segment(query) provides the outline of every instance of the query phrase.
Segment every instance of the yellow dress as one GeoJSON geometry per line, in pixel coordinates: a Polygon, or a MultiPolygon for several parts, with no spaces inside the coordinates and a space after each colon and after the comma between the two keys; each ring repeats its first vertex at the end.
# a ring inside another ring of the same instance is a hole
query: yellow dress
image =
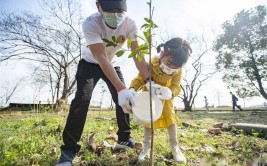
{"type": "MultiPolygon", "coordinates": [[[[178,68],[178,71],[172,75],[168,75],[162,72],[162,71],[159,66],[159,59],[158,57],[154,57],[151,61],[152,69],[152,76],[154,80],[154,82],[162,86],[168,87],[172,92],[172,99],[163,101],[164,105],[163,106],[163,110],[162,114],[158,120],[154,122],[154,128],[168,128],[169,126],[178,122],[178,119],[175,113],[173,104],[173,100],[175,96],[179,95],[179,94],[181,90],[180,84],[181,80],[182,70],[178,68]]],[[[140,72],[137,77],[133,79],[130,85],[130,88],[134,88],[137,91],[139,88],[143,86],[142,91],[147,91],[144,80],[140,74],[140,72]]],[[[146,126],[144,127],[150,128],[150,126],[146,126]]]]}

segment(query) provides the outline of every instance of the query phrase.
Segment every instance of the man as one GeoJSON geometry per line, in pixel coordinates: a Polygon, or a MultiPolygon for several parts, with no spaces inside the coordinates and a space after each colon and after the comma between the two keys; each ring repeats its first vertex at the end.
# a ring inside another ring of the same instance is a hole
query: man
{"type": "Polygon", "coordinates": [[[235,107],[239,108],[240,111],[244,111],[243,110],[240,105],[237,105],[238,98],[231,92],[230,93],[232,96],[232,105],[233,111],[235,111],[235,107]]]}
{"type": "MultiPolygon", "coordinates": [[[[56,166],[65,165],[72,165],[72,161],[75,155],[80,149],[80,145],[77,144],[81,137],[85,122],[93,90],[95,86],[100,78],[106,82],[116,106],[116,115],[118,127],[118,139],[117,143],[118,147],[134,147],[134,139],[130,137],[129,115],[128,113],[131,108],[131,105],[135,105],[133,98],[134,93],[127,89],[124,83],[123,77],[119,67],[115,65],[116,52],[120,49],[127,40],[127,38],[131,38],[131,51],[134,51],[138,47],[137,38],[136,40],[137,28],[135,22],[130,18],[125,16],[125,12],[127,11],[126,0],[99,0],[95,2],[99,11],[85,19],[82,26],[83,31],[86,42],[86,46],[83,51],[82,58],[79,63],[76,75],[77,83],[77,89],[75,97],[72,101],[65,128],[63,132],[63,137],[64,145],[61,146],[61,156],[56,166]],[[106,47],[106,43],[101,39],[105,38],[111,40],[113,35],[121,40],[117,47],[106,47]]],[[[135,58],[133,58],[136,66],[141,73],[143,78],[150,78],[149,76],[148,67],[144,59],[141,63],[135,58]]]]}

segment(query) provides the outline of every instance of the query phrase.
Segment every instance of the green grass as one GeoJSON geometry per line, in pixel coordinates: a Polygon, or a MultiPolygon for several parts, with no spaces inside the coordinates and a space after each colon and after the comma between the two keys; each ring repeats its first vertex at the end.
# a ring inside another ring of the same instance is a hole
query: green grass
{"type": "MultiPolygon", "coordinates": [[[[245,165],[261,156],[260,158],[267,161],[267,140],[263,138],[259,138],[257,132],[252,136],[243,134],[242,131],[225,131],[220,135],[213,135],[208,133],[207,129],[212,128],[213,123],[223,122],[225,126],[230,123],[242,122],[267,124],[267,112],[259,112],[255,114],[251,114],[251,112],[221,113],[207,113],[203,111],[195,112],[176,112],[182,122],[186,122],[191,124],[196,127],[186,127],[179,125],[178,133],[179,143],[188,161],[188,165],[196,165],[201,162],[205,165],[217,164],[220,162],[225,162],[229,165],[245,165]],[[212,148],[215,152],[211,153],[205,151],[201,144],[212,148]],[[231,149],[231,145],[235,141],[241,145],[235,149],[231,149]]],[[[62,143],[62,131],[66,121],[67,113],[59,114],[53,113],[15,112],[0,112],[0,165],[6,166],[19,165],[32,165],[49,166],[55,164],[60,154],[59,148],[62,143]],[[57,149],[56,154],[50,154],[53,148],[57,149]]],[[[81,151],[75,159],[75,166],[84,163],[91,165],[149,165],[149,160],[138,164],[137,160],[140,150],[132,149],[114,153],[109,148],[105,148],[100,156],[89,151],[86,147],[89,135],[95,132],[95,143],[101,145],[104,140],[112,144],[116,141],[105,139],[109,134],[116,133],[117,127],[115,120],[115,111],[89,111],[83,134],[80,143],[82,146],[81,151]],[[110,125],[115,129],[110,131],[110,125]],[[107,118],[98,120],[97,117],[107,118]]],[[[172,159],[171,151],[168,140],[168,135],[166,130],[156,130],[154,143],[154,165],[160,166],[169,165],[178,165],[172,159]]],[[[138,143],[143,141],[143,128],[132,123],[132,135],[138,143]]]]}

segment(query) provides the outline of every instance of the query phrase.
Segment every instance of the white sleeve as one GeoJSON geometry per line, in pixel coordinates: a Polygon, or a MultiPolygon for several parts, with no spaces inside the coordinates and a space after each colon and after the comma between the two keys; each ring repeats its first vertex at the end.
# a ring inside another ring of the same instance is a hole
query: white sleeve
{"type": "Polygon", "coordinates": [[[90,18],[86,19],[83,23],[82,27],[83,33],[85,38],[86,46],[98,43],[103,43],[103,41],[101,37],[101,33],[97,27],[97,24],[91,19],[90,18]]]}
{"type": "Polygon", "coordinates": [[[135,21],[134,21],[130,19],[129,18],[129,23],[128,36],[131,40],[132,41],[137,41],[137,37],[136,36],[138,33],[138,31],[135,21]]]}

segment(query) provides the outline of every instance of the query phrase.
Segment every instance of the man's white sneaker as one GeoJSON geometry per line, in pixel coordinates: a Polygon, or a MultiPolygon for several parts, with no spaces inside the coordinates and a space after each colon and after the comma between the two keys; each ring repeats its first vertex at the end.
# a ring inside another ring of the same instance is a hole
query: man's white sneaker
{"type": "Polygon", "coordinates": [[[186,163],[187,162],[185,157],[179,147],[177,145],[173,147],[172,148],[173,159],[177,162],[180,163],[186,163]]]}

